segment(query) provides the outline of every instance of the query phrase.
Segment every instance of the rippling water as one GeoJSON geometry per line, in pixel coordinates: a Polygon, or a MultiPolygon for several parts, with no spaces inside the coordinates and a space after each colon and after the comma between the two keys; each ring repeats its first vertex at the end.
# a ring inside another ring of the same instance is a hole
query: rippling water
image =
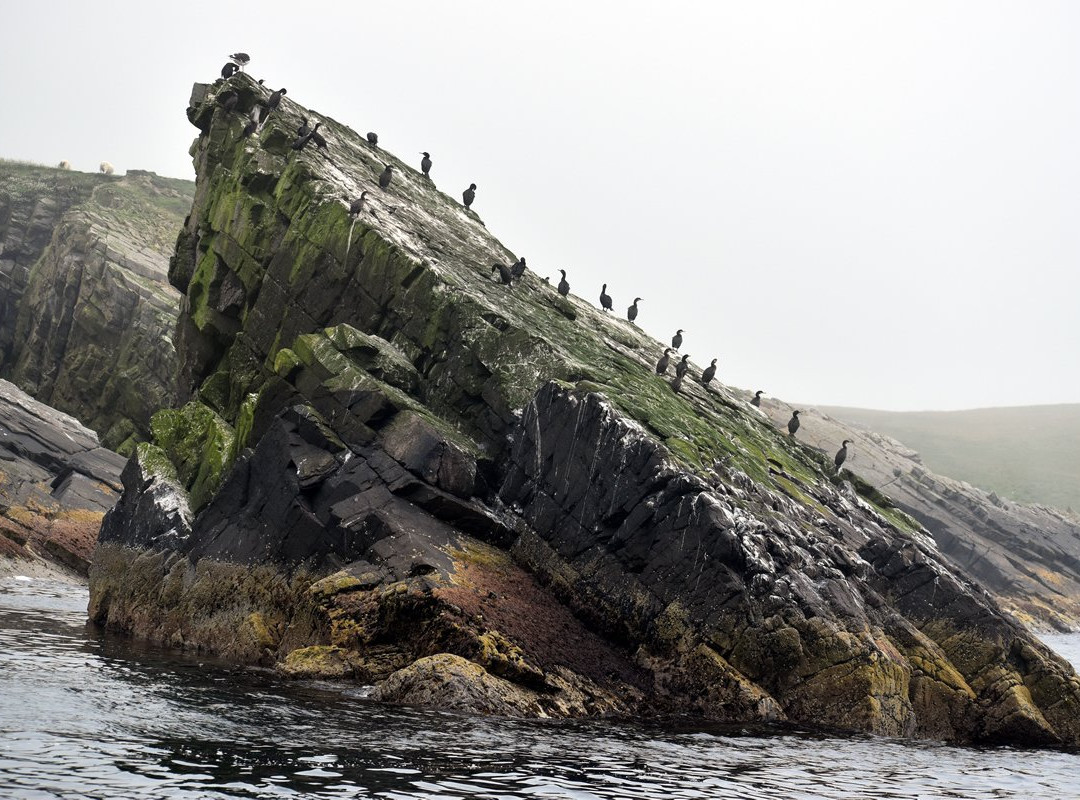
{"type": "MultiPolygon", "coordinates": [[[[962,748],[922,742],[782,734],[741,735],[717,728],[679,728],[624,724],[517,721],[383,707],[331,684],[283,682],[269,673],[235,669],[85,630],[86,588],[48,582],[0,580],[0,797],[7,798],[490,798],[650,798],[920,798],[1072,798],[1080,796],[1080,755],[1044,751],[962,748]]],[[[1080,656],[1080,636],[1054,638],[1054,646],[1080,656]]]]}

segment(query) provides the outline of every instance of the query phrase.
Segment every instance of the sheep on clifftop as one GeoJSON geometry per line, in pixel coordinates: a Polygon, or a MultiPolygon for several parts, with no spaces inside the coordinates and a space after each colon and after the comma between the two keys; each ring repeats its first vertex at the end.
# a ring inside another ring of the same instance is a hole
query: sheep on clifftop
{"type": "Polygon", "coordinates": [[[112,175],[114,172],[114,167],[110,162],[104,161],[99,164],[99,171],[104,174],[108,175],[112,175]]]}
{"type": "Polygon", "coordinates": [[[58,165],[58,169],[64,170],[68,170],[72,169],[70,161],[66,160],[61,160],[58,165]]]}

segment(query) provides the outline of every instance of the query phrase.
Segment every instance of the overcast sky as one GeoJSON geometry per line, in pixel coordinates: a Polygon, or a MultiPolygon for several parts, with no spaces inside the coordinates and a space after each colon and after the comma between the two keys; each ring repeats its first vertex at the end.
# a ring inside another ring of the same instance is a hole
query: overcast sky
{"type": "Polygon", "coordinates": [[[543,277],[565,267],[574,292],[595,302],[604,281],[619,310],[641,295],[640,325],[663,340],[685,327],[685,350],[701,365],[718,356],[720,380],[792,401],[905,410],[1080,402],[1080,4],[1064,2],[553,2],[202,2],[104,3],[4,3],[0,74],[0,156],[94,170],[100,162],[193,178],[188,148],[196,132],[183,115],[192,82],[213,81],[231,51],[251,53],[249,72],[296,101],[362,131],[377,130],[382,146],[409,162],[430,150],[435,182],[454,197],[476,181],[476,209],[494,233],[543,277]]]}

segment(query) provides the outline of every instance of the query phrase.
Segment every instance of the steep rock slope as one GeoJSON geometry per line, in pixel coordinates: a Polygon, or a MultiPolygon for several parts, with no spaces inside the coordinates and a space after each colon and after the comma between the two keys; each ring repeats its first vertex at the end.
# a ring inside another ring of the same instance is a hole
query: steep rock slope
{"type": "MultiPolygon", "coordinates": [[[[1080,525],[1075,518],[1045,506],[1024,505],[928,470],[917,452],[892,438],[840,420],[810,407],[802,412],[799,440],[831,457],[845,438],[853,441],[845,468],[888,493],[898,506],[920,522],[931,533],[942,552],[992,592],[1006,608],[1032,628],[1080,629],[1080,525]]],[[[768,399],[762,405],[777,426],[786,423],[794,407],[768,399]]]]}
{"type": "Polygon", "coordinates": [[[680,711],[728,720],[791,720],[812,725],[959,740],[1080,743],[1080,683],[1072,671],[942,558],[928,533],[863,481],[835,481],[817,451],[783,437],[724,388],[686,381],[678,394],[652,371],[662,348],[635,328],[526,275],[511,288],[491,280],[491,264],[515,259],[480,223],[413,170],[333,121],[285,100],[257,136],[241,138],[248,111],[268,94],[245,74],[194,89],[188,114],[201,134],[192,149],[198,175],[195,203],[169,272],[186,297],[176,344],[190,403],[154,416],[155,444],[141,444],[123,474],[125,494],[104,522],[91,576],[90,616],[100,623],[181,646],[214,650],[237,660],[275,664],[287,674],[351,677],[374,684],[376,698],[537,716],[680,711]],[[347,203],[373,185],[385,162],[395,165],[395,180],[353,224],[347,203]],[[322,123],[330,151],[290,150],[301,115],[322,123]],[[235,94],[234,114],[220,101],[235,94]]]}
{"type": "Polygon", "coordinates": [[[73,418],[34,400],[9,382],[0,380],[0,573],[9,565],[24,573],[30,566],[52,561],[85,576],[90,554],[103,515],[119,498],[124,458],[100,446],[95,434],[73,418]]]}
{"type": "MultiPolygon", "coordinates": [[[[10,216],[8,235],[23,245],[9,267],[12,278],[4,292],[5,316],[0,326],[4,332],[3,373],[41,401],[75,415],[101,435],[105,445],[130,454],[136,441],[148,438],[151,413],[174,402],[176,361],[172,340],[181,298],[167,280],[168,260],[194,191],[191,182],[157,177],[151,173],[132,171],[122,178],[100,177],[87,195],[77,189],[90,183],[86,175],[37,167],[40,186],[25,188],[20,195],[28,205],[35,198],[34,213],[10,216]],[[70,203],[58,204],[43,187],[49,185],[70,203]]],[[[0,192],[14,198],[10,176],[0,175],[0,192]]]]}

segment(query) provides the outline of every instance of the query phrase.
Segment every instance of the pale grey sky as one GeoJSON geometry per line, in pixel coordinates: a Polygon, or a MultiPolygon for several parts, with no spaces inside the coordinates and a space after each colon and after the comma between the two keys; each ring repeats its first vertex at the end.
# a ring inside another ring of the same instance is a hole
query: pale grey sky
{"type": "Polygon", "coordinates": [[[718,356],[720,380],[792,401],[905,410],[1080,401],[1080,154],[1080,5],[1066,2],[536,2],[176,3],[170,12],[148,2],[42,2],[3,5],[4,46],[0,50],[0,156],[95,169],[100,162],[193,178],[188,148],[196,132],[183,115],[192,82],[213,81],[231,51],[251,53],[250,74],[360,131],[377,130],[382,146],[409,162],[430,150],[436,184],[456,198],[471,181],[479,185],[475,207],[495,234],[542,276],[566,268],[573,292],[595,302],[604,281],[619,310],[641,295],[641,326],[663,340],[685,327],[685,349],[700,366],[718,356]]]}

